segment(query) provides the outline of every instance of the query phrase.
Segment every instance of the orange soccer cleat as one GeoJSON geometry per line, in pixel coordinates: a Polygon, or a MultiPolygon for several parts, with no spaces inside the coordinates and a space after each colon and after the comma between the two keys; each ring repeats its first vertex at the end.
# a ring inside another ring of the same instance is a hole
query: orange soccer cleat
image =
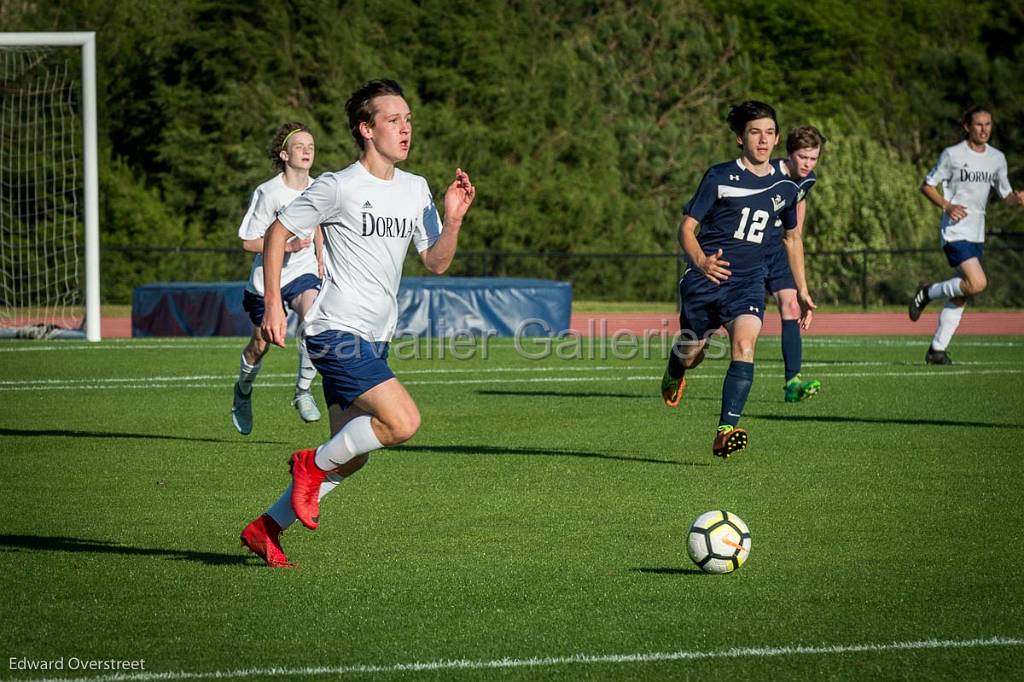
{"type": "Polygon", "coordinates": [[[748,443],[748,437],[747,433],[744,429],[727,425],[719,426],[713,446],[713,455],[724,458],[728,458],[732,453],[740,450],[746,447],[748,443]]]}

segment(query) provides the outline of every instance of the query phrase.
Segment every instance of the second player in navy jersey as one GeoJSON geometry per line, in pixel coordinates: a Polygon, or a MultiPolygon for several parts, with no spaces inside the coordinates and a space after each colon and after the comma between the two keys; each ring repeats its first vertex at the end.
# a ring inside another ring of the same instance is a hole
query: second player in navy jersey
{"type": "Polygon", "coordinates": [[[796,181],[798,188],[797,225],[787,232],[779,224],[773,231],[767,248],[766,261],[767,270],[766,289],[775,299],[781,318],[781,340],[785,371],[784,398],[785,402],[797,402],[812,397],[821,389],[820,381],[812,379],[805,380],[801,377],[802,349],[799,296],[801,291],[808,298],[805,274],[802,269],[798,271],[790,267],[789,251],[795,251],[797,264],[803,264],[803,227],[806,210],[806,200],[817,179],[814,170],[825,142],[824,138],[814,126],[807,125],[793,128],[786,139],[787,157],[773,161],[774,168],[796,181]]]}
{"type": "MultiPolygon", "coordinates": [[[[786,230],[795,228],[799,186],[771,165],[771,153],[778,141],[777,117],[773,108],[761,102],[749,101],[732,108],[727,119],[743,154],[739,159],[713,166],[705,175],[692,199],[684,206],[680,237],[689,265],[680,282],[680,336],[672,350],[662,382],[662,397],[671,408],[679,405],[685,386],[685,371],[701,364],[709,336],[724,324],[730,336],[732,359],[724,381],[719,425],[712,448],[714,455],[725,457],[747,445],[748,434],[737,426],[753,381],[755,344],[762,325],[765,296],[765,247],[778,220],[786,230]]],[[[799,298],[806,321],[814,304],[808,296],[799,298]]],[[[802,261],[794,266],[802,271],[802,261]]]]}

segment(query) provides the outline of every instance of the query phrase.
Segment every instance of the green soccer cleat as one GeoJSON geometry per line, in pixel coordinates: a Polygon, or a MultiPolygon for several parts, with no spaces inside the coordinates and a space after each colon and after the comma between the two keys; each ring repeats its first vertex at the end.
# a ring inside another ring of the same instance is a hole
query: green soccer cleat
{"type": "Polygon", "coordinates": [[[786,402],[799,402],[807,399],[815,395],[821,389],[821,383],[817,380],[810,380],[804,381],[799,374],[786,383],[784,387],[786,402]]]}
{"type": "Polygon", "coordinates": [[[680,404],[685,389],[686,383],[685,378],[681,377],[677,379],[670,376],[667,367],[662,377],[661,388],[661,395],[667,407],[674,408],[680,404]]]}
{"type": "Polygon", "coordinates": [[[721,425],[718,428],[713,445],[713,454],[724,459],[729,457],[732,453],[744,449],[748,443],[748,434],[744,429],[727,425],[721,425]]]}

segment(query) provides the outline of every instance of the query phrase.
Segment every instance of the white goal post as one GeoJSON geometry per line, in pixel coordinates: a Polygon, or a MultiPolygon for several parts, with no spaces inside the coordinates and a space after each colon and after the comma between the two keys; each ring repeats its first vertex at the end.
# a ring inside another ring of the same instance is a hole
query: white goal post
{"type": "Polygon", "coordinates": [[[88,341],[100,341],[101,335],[99,253],[98,166],[95,61],[95,32],[11,33],[0,33],[0,47],[81,47],[81,101],[83,161],[85,268],[85,334],[88,341]]]}

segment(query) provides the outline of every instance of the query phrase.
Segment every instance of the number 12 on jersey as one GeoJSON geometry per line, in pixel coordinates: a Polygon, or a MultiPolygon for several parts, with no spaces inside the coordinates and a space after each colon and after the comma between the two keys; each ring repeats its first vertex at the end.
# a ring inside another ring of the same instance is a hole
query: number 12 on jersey
{"type": "Polygon", "coordinates": [[[764,231],[768,223],[770,215],[766,210],[755,210],[751,220],[750,207],[743,207],[741,215],[741,219],[738,227],[733,236],[737,239],[744,240],[755,243],[762,243],[764,235],[764,231]],[[749,230],[747,229],[749,219],[749,230]]]}

